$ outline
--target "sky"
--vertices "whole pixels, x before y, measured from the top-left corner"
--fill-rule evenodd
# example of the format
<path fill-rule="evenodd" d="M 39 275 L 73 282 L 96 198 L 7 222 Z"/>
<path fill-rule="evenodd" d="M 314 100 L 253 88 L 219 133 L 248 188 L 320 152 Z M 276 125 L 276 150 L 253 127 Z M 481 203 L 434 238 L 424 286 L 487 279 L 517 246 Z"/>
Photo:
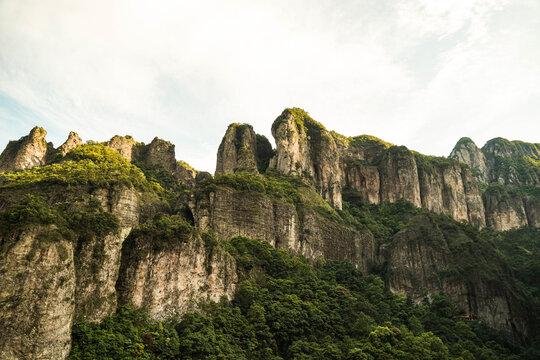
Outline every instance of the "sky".
<path fill-rule="evenodd" d="M 270 130 L 272 122 L 286 107 L 301 107 L 327 128 L 348 136 L 369 134 L 429 155 L 447 156 L 461 136 L 469 136 L 480 146 L 495 136 L 540 143 L 540 0 L 306 0 L 150 1 L 0 0 L 0 147 L 27 134 L 33 126 L 40 125 L 48 131 L 47 139 L 59 147 L 73 129 L 85 140 L 104 141 L 115 135 L 132 135 L 136 140 L 148 143 L 156 136 L 176 144 L 176 157 L 201 170 L 214 171 L 218 146 L 228 125 L 233 122 L 251 123 L 257 133 L 264 134 L 273 142 Z"/>

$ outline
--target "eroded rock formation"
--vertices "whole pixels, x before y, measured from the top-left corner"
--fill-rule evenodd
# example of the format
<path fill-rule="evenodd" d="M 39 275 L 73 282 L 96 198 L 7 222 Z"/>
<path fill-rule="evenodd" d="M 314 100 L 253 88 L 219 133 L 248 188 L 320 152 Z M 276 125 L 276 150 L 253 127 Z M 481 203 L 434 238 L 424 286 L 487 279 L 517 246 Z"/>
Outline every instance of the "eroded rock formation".
<path fill-rule="evenodd" d="M 410 224 L 394 236 L 391 243 L 383 252 L 388 265 L 388 285 L 391 290 L 404 295 L 419 303 L 427 296 L 443 292 L 463 313 L 472 314 L 493 327 L 510 334 L 527 334 L 528 329 L 527 325 L 528 309 L 523 300 L 523 295 L 513 280 L 510 269 L 491 244 L 473 239 L 456 228 L 455 233 L 442 231 L 434 218 L 427 215 L 420 215 L 411 220 Z M 481 262 L 488 262 L 492 265 L 489 269 L 498 269 L 493 274 L 486 274 L 486 267 L 481 266 Z"/>
<path fill-rule="evenodd" d="M 52 144 L 47 144 L 45 137 L 47 132 L 43 128 L 35 126 L 30 132 L 29 135 L 23 137 L 16 141 L 10 141 L 0 156 L 0 172 L 7 171 L 21 170 L 45 164 L 47 159 L 47 155 L 52 149 Z"/>

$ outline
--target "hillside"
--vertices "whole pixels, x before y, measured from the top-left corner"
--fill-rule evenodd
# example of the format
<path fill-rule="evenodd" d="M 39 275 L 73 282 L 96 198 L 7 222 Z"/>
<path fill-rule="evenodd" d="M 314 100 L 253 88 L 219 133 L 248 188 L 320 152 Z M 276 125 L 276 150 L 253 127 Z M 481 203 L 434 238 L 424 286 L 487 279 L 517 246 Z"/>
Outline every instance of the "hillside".
<path fill-rule="evenodd" d="M 46 131 L 37 127 L 20 140 L 10 142 L 0 157 L 0 321 L 7 335 L 0 339 L 0 357 L 8 359 L 112 359 L 133 358 L 366 359 L 393 358 L 488 359 L 537 358 L 539 316 L 537 275 L 538 227 L 540 220 L 539 184 L 534 176 L 539 170 L 537 145 L 495 139 L 477 152 L 469 141 L 460 140 L 449 159 L 426 156 L 368 135 L 348 137 L 329 131 L 300 108 L 287 109 L 271 124 L 276 150 L 248 124 L 230 124 L 218 149 L 215 175 L 197 171 L 177 158 L 172 143 L 156 138 L 148 146 L 128 136 L 116 136 L 104 143 L 84 142 L 73 131 L 64 144 L 56 149 L 45 141 Z"/>

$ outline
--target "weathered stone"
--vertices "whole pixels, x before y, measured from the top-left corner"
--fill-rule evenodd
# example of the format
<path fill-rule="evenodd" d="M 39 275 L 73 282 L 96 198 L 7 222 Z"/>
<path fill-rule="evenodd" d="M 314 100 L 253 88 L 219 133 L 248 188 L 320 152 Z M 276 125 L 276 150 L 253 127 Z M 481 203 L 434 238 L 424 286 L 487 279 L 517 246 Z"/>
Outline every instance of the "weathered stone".
<path fill-rule="evenodd" d="M 527 321 L 527 308 L 520 298 L 520 291 L 512 277 L 510 270 L 497 253 L 496 249 L 489 243 L 482 243 L 482 251 L 474 250 L 471 244 L 473 240 L 467 238 L 466 233 L 456 234 L 454 239 L 442 232 L 435 222 L 426 215 L 420 215 L 413 219 L 409 225 L 394 236 L 390 245 L 386 249 L 385 258 L 388 264 L 387 278 L 389 289 L 408 297 L 420 304 L 423 298 L 442 292 L 464 313 L 471 314 L 492 327 L 518 337 L 528 332 Z M 486 261 L 497 267 L 497 276 L 485 274 L 478 270 L 476 265 Z M 468 258 L 474 258 L 474 262 L 464 261 Z M 460 244 L 455 241 L 465 242 Z"/>
<path fill-rule="evenodd" d="M 137 161 L 141 155 L 143 145 L 136 142 L 130 135 L 122 136 L 116 135 L 109 140 L 104 145 L 120 153 L 123 158 L 129 161 Z"/>
<path fill-rule="evenodd" d="M 10 141 L 0 156 L 0 172 L 9 171 L 20 170 L 42 165 L 45 164 L 48 151 L 52 150 L 52 144 L 47 144 L 45 137 L 47 132 L 42 128 L 36 126 L 30 131 L 29 135 L 23 137 L 16 141 Z"/>
<path fill-rule="evenodd" d="M 366 201 L 373 204 L 378 204 L 380 201 L 380 178 L 378 169 L 374 166 L 359 164 L 357 165 L 353 164 L 345 168 L 345 183 L 347 187 L 361 194 Z"/>
<path fill-rule="evenodd" d="M 347 259 L 366 273 L 375 260 L 375 245 L 373 237 L 369 232 L 359 233 L 347 228 L 338 221 L 330 219 L 315 211 L 309 205 L 296 205 L 277 199 L 272 199 L 260 193 L 240 191 L 229 188 L 219 188 L 205 197 L 193 200 L 191 204 L 196 225 L 202 231 L 211 230 L 219 240 L 228 240 L 235 236 L 243 236 L 260 239 L 266 241 L 275 247 L 283 249 L 297 255 L 302 255 L 314 263 L 319 258 L 336 259 Z"/>
<path fill-rule="evenodd" d="M 78 146 L 83 144 L 82 140 L 81 139 L 78 134 L 72 131 L 71 131 L 66 141 L 57 149 L 59 154 L 60 153 L 63 157 L 64 156 L 71 150 Z"/>
<path fill-rule="evenodd" d="M 217 244 L 208 247 L 196 232 L 186 242 L 178 241 L 158 251 L 152 248 L 153 244 L 148 242 L 139 242 L 140 246 L 135 245 L 135 239 L 128 239 L 122 251 L 122 267 L 117 286 L 119 294 L 119 303 L 124 304 L 130 304 L 148 309 L 151 317 L 158 320 L 168 320 L 172 318 L 179 318 L 187 312 L 199 310 L 201 302 L 211 301 L 218 301 L 222 295 L 232 300 L 237 282 L 236 267 L 234 259 Z"/>
<path fill-rule="evenodd" d="M 138 224 L 140 207 L 136 192 L 129 188 L 123 188 L 112 190 L 98 189 L 93 194 L 101 203 L 104 210 L 115 215 L 120 220 L 120 228 L 118 232 L 101 238 L 88 239 L 82 243 L 76 254 L 78 260 L 76 264 L 77 275 L 76 282 L 76 304 L 75 313 L 76 317 L 82 316 L 91 321 L 100 321 L 105 317 L 113 314 L 117 306 L 117 297 L 115 287 L 119 272 L 121 251 L 123 242 L 134 226 Z"/>
<path fill-rule="evenodd" d="M 287 174 L 302 176 L 311 184 L 315 186 L 322 197 L 332 205 L 338 208 L 342 208 L 342 171 L 340 171 L 340 162 L 339 149 L 333 136 L 323 126 L 312 119 L 307 113 L 300 109 L 295 108 L 286 110 L 275 120 L 272 126 L 272 133 L 276 142 L 276 150 L 275 155 L 270 161 L 269 168 L 277 170 Z"/>
<path fill-rule="evenodd" d="M 228 128 L 223 138 L 218 150 L 217 157 L 216 170 L 215 174 L 230 174 L 244 172 L 258 174 L 257 161 L 257 138 L 252 126 L 248 124 L 244 124 L 232 123 Z"/>
<path fill-rule="evenodd" d="M 457 160 L 470 166 L 470 167 L 475 173 L 478 180 L 483 182 L 487 182 L 488 176 L 488 169 L 486 163 L 486 158 L 482 152 L 470 138 L 462 137 L 455 146 L 451 153 L 449 157 Z"/>
<path fill-rule="evenodd" d="M 527 216 L 521 196 L 508 192 L 506 188 L 502 186 L 498 186 L 488 188 L 483 195 L 486 212 L 486 224 L 496 230 L 503 231 L 514 229 L 528 225 L 528 221 Z"/>
<path fill-rule="evenodd" d="M 0 358 L 8 360 L 23 359 L 65 359 L 69 353 L 71 340 L 71 328 L 74 312 L 75 272 L 73 258 L 73 243 L 64 239 L 50 243 L 40 238 L 40 234 L 52 230 L 51 227 L 32 226 L 12 234 L 2 239 L 0 253 L 0 324 L 3 336 L 0 337 Z"/>
<path fill-rule="evenodd" d="M 142 161 L 148 166 L 160 166 L 167 171 L 171 173 L 175 173 L 177 165 L 175 157 L 175 146 L 169 142 L 155 137 L 150 144 L 149 144 L 144 148 L 143 157 Z"/>

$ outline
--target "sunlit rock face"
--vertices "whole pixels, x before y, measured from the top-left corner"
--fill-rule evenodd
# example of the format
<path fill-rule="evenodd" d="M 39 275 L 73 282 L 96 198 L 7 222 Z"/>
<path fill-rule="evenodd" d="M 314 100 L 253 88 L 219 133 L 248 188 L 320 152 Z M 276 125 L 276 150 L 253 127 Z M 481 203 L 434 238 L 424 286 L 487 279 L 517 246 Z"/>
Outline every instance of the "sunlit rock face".
<path fill-rule="evenodd" d="M 38 127 L 34 127 L 27 136 L 25 136 L 16 141 L 10 141 L 0 156 L 0 172 L 9 171 L 21 170 L 46 164 L 47 154 L 52 151 L 52 144 L 47 144 L 45 137 L 47 133 L 43 128 Z"/>
<path fill-rule="evenodd" d="M 77 147 L 78 146 L 83 144 L 82 140 L 77 133 L 71 131 L 68 136 L 67 140 L 57 149 L 59 154 L 63 155 L 64 156 L 71 150 Z"/>
<path fill-rule="evenodd" d="M 270 168 L 289 174 L 301 176 L 309 183 L 315 186 L 320 195 L 333 206 L 341 208 L 343 188 L 359 192 L 368 203 L 394 202 L 403 198 L 424 209 L 447 214 L 459 220 L 466 220 L 479 227 L 486 225 L 481 192 L 470 169 L 453 160 L 423 156 L 415 153 L 402 146 L 394 146 L 374 137 L 365 135 L 349 138 L 327 130 L 300 109 L 287 109 L 275 120 L 272 130 L 276 143 L 275 155 L 270 161 Z"/>

